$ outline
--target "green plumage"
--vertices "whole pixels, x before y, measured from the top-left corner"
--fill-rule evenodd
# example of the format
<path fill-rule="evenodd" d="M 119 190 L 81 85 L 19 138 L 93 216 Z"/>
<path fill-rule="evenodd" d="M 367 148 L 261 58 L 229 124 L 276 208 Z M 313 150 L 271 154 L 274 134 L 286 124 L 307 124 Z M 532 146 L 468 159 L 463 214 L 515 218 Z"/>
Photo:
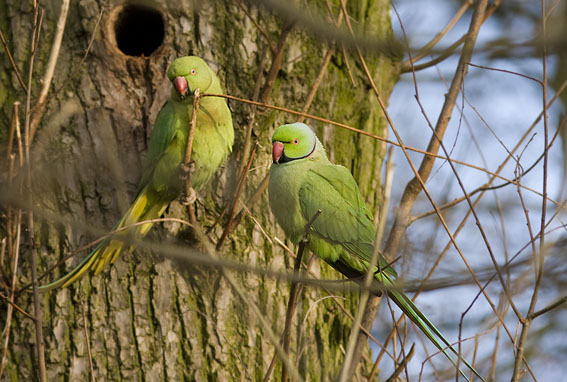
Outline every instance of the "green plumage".
<path fill-rule="evenodd" d="M 193 99 L 192 94 L 198 87 L 201 93 L 223 93 L 219 80 L 213 71 L 200 57 L 186 56 L 174 60 L 168 70 L 168 77 L 173 85 L 171 97 L 160 111 L 155 122 L 135 200 L 116 226 L 120 228 L 143 221 L 158 218 L 162 215 L 169 204 L 183 192 L 184 182 L 181 178 L 180 165 L 184 162 L 193 108 Z M 190 185 L 198 191 L 207 182 L 230 153 L 234 139 L 234 132 L 231 114 L 224 98 L 216 97 L 204 97 L 200 101 L 195 130 L 191 158 L 195 166 Z M 132 234 L 140 238 L 148 233 L 152 223 L 138 225 L 102 242 L 71 272 L 50 284 L 40 287 L 41 292 L 62 286 L 66 287 L 91 269 L 97 274 L 105 267 L 115 261 L 126 245 L 119 237 Z"/>
<path fill-rule="evenodd" d="M 271 208 L 277 221 L 291 240 L 297 244 L 305 234 L 305 227 L 319 209 L 322 211 L 311 227 L 307 248 L 340 272 L 350 278 L 362 277 L 366 272 L 372 255 L 375 232 L 372 214 L 367 208 L 356 183 L 350 172 L 345 167 L 332 164 L 328 159 L 321 143 L 311 129 L 302 122 L 280 126 L 273 134 L 273 163 L 270 169 L 269 198 Z M 438 330 L 404 293 L 393 288 L 396 272 L 380 257 L 375 278 L 386 287 L 388 296 L 453 363 L 456 364 L 448 352 L 459 354 Z M 461 357 L 461 361 L 482 379 L 478 373 Z"/>

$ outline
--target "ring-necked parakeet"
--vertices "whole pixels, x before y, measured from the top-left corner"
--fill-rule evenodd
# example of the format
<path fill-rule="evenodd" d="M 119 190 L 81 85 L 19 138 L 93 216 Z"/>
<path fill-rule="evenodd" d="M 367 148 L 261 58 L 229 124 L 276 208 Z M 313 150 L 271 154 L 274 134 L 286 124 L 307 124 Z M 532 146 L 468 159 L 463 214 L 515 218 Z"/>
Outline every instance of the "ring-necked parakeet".
<path fill-rule="evenodd" d="M 292 242 L 297 243 L 304 237 L 307 224 L 320 209 L 321 213 L 312 224 L 308 239 L 307 248 L 337 270 L 349 278 L 362 278 L 367 271 L 372 254 L 375 231 L 372 214 L 365 204 L 355 180 L 347 168 L 330 162 L 321 143 L 309 126 L 302 123 L 296 123 L 281 126 L 275 130 L 272 139 L 272 148 L 273 162 L 270 169 L 269 196 L 270 207 L 277 221 Z M 393 287 L 396 273 L 381 257 L 379 263 L 380 269 L 376 268 L 375 278 L 384 285 L 389 297 L 454 364 L 446 349 L 458 355 L 456 351 L 440 332 L 402 291 Z M 474 373 L 479 375 L 466 361 L 462 360 Z"/>
<path fill-rule="evenodd" d="M 171 202 L 180 196 L 184 188 L 184 182 L 181 176 L 180 165 L 184 162 L 193 108 L 193 99 L 192 94 L 198 87 L 201 93 L 223 93 L 220 83 L 215 73 L 200 57 L 186 56 L 174 60 L 169 67 L 167 74 L 173 86 L 171 97 L 161 109 L 156 119 L 135 200 L 118 223 L 116 229 L 142 221 L 159 218 Z M 203 97 L 200 101 L 196 123 L 191 158 L 194 163 L 194 170 L 191 180 L 191 186 L 196 190 L 200 189 L 210 178 L 227 157 L 233 147 L 234 135 L 231 113 L 224 98 L 216 97 Z M 102 242 L 72 271 L 53 283 L 40 287 L 43 292 L 61 286 L 66 287 L 92 269 L 97 275 L 107 265 L 113 263 L 125 247 L 131 249 L 129 245 L 120 240 L 120 232 L 114 236 Z M 147 234 L 153 224 L 147 223 L 122 232 L 123 236 L 134 234 L 138 239 Z"/>

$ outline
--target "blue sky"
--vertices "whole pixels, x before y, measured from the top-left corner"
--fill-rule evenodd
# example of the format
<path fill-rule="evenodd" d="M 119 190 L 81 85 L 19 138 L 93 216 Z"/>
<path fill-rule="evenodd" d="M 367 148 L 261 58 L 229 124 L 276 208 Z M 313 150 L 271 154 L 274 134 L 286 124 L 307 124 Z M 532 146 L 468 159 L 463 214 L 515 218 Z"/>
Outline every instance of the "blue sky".
<path fill-rule="evenodd" d="M 444 141 L 453 158 L 495 170 L 542 110 L 542 86 L 535 81 L 511 74 L 471 67 L 465 82 L 466 102 L 460 96 Z M 512 256 L 530 240 L 525 217 L 516 186 L 509 186 L 487 194 L 476 210 L 494 253 L 500 264 L 505 263 L 505 252 Z M 477 43 L 479 51 L 473 55 L 472 63 L 507 70 L 542 79 L 542 59 L 514 56 L 518 50 L 511 50 L 511 56 L 493 60 L 489 47 L 493 42 L 503 38 L 520 45 L 532 38 L 540 27 L 527 18 L 519 16 L 504 24 L 492 17 L 482 26 Z M 408 1 L 395 2 L 412 47 L 417 48 L 427 43 L 455 15 L 457 1 Z M 431 133 L 416 101 L 413 77 L 409 73 L 402 76 L 390 99 L 389 112 L 406 145 L 425 149 Z M 546 325 L 556 324 L 564 330 L 540 338 L 536 345 L 542 348 L 539 354 L 528 354 L 528 361 L 539 381 L 559 380 L 567 370 L 560 355 L 565 353 L 567 340 L 567 315 L 565 309 L 535 321 L 531 333 Z M 457 339 L 457 326 L 462 312 L 468 307 L 478 290 L 477 286 L 463 286 L 426 293 L 419 297 L 418 304 L 452 341 Z M 407 232 L 413 258 L 400 264 L 408 279 L 419 279 L 449 240 L 447 234 L 435 224 L 435 218 L 431 217 L 415 222 Z M 457 63 L 458 55 L 435 66 L 416 73 L 420 99 L 429 119 L 435 124 Z M 468 260 L 476 269 L 492 266 L 487 250 L 474 220 L 470 219 L 457 241 Z M 438 161 L 427 185 L 438 204 L 463 195 L 448 164 Z M 562 147 L 559 139 L 552 148 L 549 155 L 548 192 L 551 198 L 561 201 L 564 184 Z M 541 154 L 544 144 L 544 128 L 540 121 L 516 155 L 523 151 L 519 164 L 527 170 Z M 463 334 L 473 334 L 486 329 L 492 313 L 487 303 L 481 297 L 467 317 Z M 413 174 L 400 150 L 395 151 L 395 181 L 392 191 L 393 199 L 390 206 L 396 206 L 405 186 Z M 497 380 L 510 379 L 513 356 L 509 339 L 501 333 Z M 541 197 L 524 190 L 522 195 L 528 209 L 534 232 L 538 232 L 541 216 Z M 467 191 L 471 191 L 487 181 L 487 175 L 477 170 L 456 166 Z M 463 271 L 465 267 L 452 248 L 436 274 L 436 278 Z M 457 25 L 440 42 L 439 49 L 449 45 L 467 31 L 471 13 L 470 9 Z M 376 319 L 375 330 L 378 338 L 385 338 L 391 327 L 391 320 L 386 304 L 382 304 L 380 316 Z M 522 184 L 542 191 L 543 167 L 542 162 L 522 179 Z M 466 211 L 466 202 L 445 213 L 450 227 L 453 231 Z M 548 109 L 550 138 L 557 128 L 562 106 L 558 103 Z M 540 294 L 538 309 L 558 298 L 561 291 L 546 287 Z M 416 380 L 425 354 L 420 344 L 409 370 Z M 513 297 L 521 312 L 526 313 L 531 293 L 529 289 Z M 479 356 L 490 354 L 494 346 L 494 331 L 480 339 L 481 348 L 490 351 Z M 423 194 L 413 209 L 414 215 L 432 208 Z M 497 302 L 501 288 L 499 282 L 493 282 L 489 290 L 490 297 Z M 515 161 L 511 161 L 501 174 L 509 179 L 514 177 Z M 509 310 L 506 323 L 511 331 L 516 330 L 517 318 Z M 402 37 L 401 28 L 396 16 L 392 11 L 392 21 L 396 35 Z M 551 55 L 548 59 L 548 76 L 554 75 L 556 60 Z M 559 229 L 547 236 L 549 241 L 565 236 L 565 229 Z M 389 362 L 382 362 L 382 380 L 391 373 Z M 567 220 L 563 212 L 549 227 L 557 227 Z M 528 284 L 532 282 L 530 269 L 524 266 Z M 412 154 L 413 163 L 420 164 L 421 155 Z M 532 254 L 525 250 L 519 257 L 528 259 Z M 549 203 L 548 220 L 556 209 Z M 548 88 L 548 101 L 554 95 L 553 90 Z M 498 213 L 497 202 L 502 205 L 502 215 Z M 436 363 L 445 364 L 441 357 L 436 357 Z M 426 369 L 423 380 L 431 376 Z M 392 209 L 387 227 L 391 227 Z M 520 275 L 513 274 L 513 281 Z"/>

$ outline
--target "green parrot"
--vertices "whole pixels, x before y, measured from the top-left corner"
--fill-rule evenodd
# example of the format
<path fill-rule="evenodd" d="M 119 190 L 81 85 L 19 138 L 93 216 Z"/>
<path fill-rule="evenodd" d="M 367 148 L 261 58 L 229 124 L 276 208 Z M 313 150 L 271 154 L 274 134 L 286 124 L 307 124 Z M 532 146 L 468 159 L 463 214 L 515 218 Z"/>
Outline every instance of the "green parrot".
<path fill-rule="evenodd" d="M 169 67 L 167 75 L 173 86 L 171 96 L 160 111 L 155 122 L 135 200 L 115 227 L 117 229 L 142 221 L 159 218 L 171 202 L 180 196 L 184 189 L 184 182 L 180 168 L 185 159 L 186 150 L 193 108 L 193 93 L 198 88 L 201 93 L 223 93 L 219 80 L 214 72 L 201 58 L 194 56 L 186 56 L 175 59 Z M 230 111 L 224 98 L 216 97 L 203 97 L 200 101 L 196 122 L 191 158 L 195 168 L 190 181 L 193 189 L 198 190 L 207 182 L 231 152 L 234 139 L 234 130 Z M 103 241 L 72 271 L 54 282 L 40 287 L 40 291 L 47 291 L 61 286 L 66 287 L 78 279 L 89 270 L 93 270 L 98 275 L 107 265 L 113 263 L 126 247 L 131 251 L 132 247 L 119 238 L 133 234 L 138 238 L 144 237 L 154 224 L 148 223 L 136 226 Z"/>
<path fill-rule="evenodd" d="M 269 193 L 269 201 L 271 209 L 278 223 L 292 242 L 297 243 L 304 237 L 306 225 L 320 209 L 321 213 L 312 224 L 308 239 L 307 248 L 348 278 L 362 280 L 368 269 L 368 263 L 372 256 L 375 231 L 372 214 L 365 204 L 355 180 L 347 168 L 332 164 L 328 159 L 323 146 L 310 127 L 302 123 L 294 123 L 281 126 L 275 130 L 272 139 L 272 151 L 273 163 L 270 168 Z M 458 353 L 423 313 L 419 310 L 408 296 L 394 286 L 395 270 L 381 257 L 375 275 L 376 280 L 386 287 L 387 295 L 420 329 L 431 341 L 442 352 L 455 364 L 447 349 L 454 353 L 478 376 L 482 378 Z"/>

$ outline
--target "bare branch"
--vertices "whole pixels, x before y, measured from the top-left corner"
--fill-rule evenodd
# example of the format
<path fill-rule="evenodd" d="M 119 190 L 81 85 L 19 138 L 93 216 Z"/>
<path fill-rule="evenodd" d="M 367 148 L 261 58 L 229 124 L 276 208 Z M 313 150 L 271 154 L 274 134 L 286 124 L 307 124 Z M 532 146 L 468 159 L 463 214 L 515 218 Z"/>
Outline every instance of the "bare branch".
<path fill-rule="evenodd" d="M 235 214 L 238 203 L 243 190 L 246 183 L 246 179 L 255 155 L 258 144 L 257 141 L 253 149 L 244 172 L 241 176 L 234 196 L 230 210 L 229 217 L 224 230 L 216 246 L 217 251 L 221 248 L 223 243 L 233 228 L 232 224 Z"/>
<path fill-rule="evenodd" d="M 435 58 L 423 64 L 416 65 L 413 63 L 423 57 L 419 52 L 417 58 L 413 59 L 411 57 L 407 60 L 403 62 L 400 69 L 402 73 L 419 71 L 436 65 L 452 55 L 457 48 L 467 39 L 468 35 L 466 34 L 460 38 L 443 51 Z M 499 7 L 502 0 L 495 0 L 491 6 L 487 8 L 484 17 L 483 23 L 490 17 L 495 10 Z"/>
<path fill-rule="evenodd" d="M 291 324 L 297 303 L 298 298 L 300 294 L 301 286 L 298 282 L 291 282 L 290 291 L 283 334 L 282 337 L 283 348 L 287 355 L 289 354 L 290 344 L 290 338 Z M 299 275 L 299 272 L 302 262 L 303 255 L 305 248 L 309 241 L 309 236 L 312 225 L 320 215 L 322 211 L 319 209 L 313 216 L 306 225 L 303 239 L 300 241 L 297 255 L 295 259 L 294 268 L 293 270 L 294 274 Z M 287 368 L 283 364 L 281 382 L 287 382 L 288 376 Z"/>
<path fill-rule="evenodd" d="M 30 124 L 30 138 L 33 140 L 40 119 L 43 113 L 46 103 L 47 96 L 50 88 L 58 58 L 67 17 L 70 1 L 71 0 L 62 0 L 60 14 L 56 26 L 56 28 L 47 65 L 44 76 L 42 80 L 42 87 L 34 108 L 32 111 L 32 116 Z"/>
<path fill-rule="evenodd" d="M 31 253 L 31 275 L 33 291 L 34 317 L 36 340 L 35 346 L 38 359 L 38 367 L 39 381 L 46 382 L 47 378 L 45 356 L 45 348 L 43 334 L 43 315 L 40 297 L 38 290 L 37 265 L 37 249 L 35 237 L 34 222 L 33 211 L 28 211 L 28 229 Z M 25 109 L 24 138 L 25 166 L 26 168 L 27 194 L 28 206 L 32 207 L 32 190 L 31 161 L 30 157 L 31 135 L 30 130 L 32 113 L 31 104 L 31 92 L 33 77 L 33 72 L 35 57 L 37 50 L 43 17 L 43 9 L 42 11 L 37 3 L 34 10 L 34 27 L 32 33 L 31 49 L 30 53 L 27 89 Z"/>
<path fill-rule="evenodd" d="M 196 220 L 194 208 L 192 205 L 196 198 L 196 193 L 191 184 L 191 180 L 194 169 L 194 164 L 191 160 L 192 149 L 196 125 L 197 115 L 199 108 L 200 98 L 200 89 L 196 88 L 194 94 L 193 107 L 189 133 L 184 162 L 181 166 L 182 173 L 185 177 L 184 188 L 185 192 L 183 197 L 181 200 L 181 204 L 188 206 L 189 215 L 191 223 L 194 224 Z"/>
<path fill-rule="evenodd" d="M 95 377 L 93 361 L 91 349 L 90 340 L 88 332 L 88 324 L 83 297 L 82 295 L 79 295 L 81 307 L 81 311 L 83 320 L 83 327 L 85 338 L 86 345 L 87 349 L 87 353 L 89 361 L 90 370 L 91 382 L 95 382 L 96 381 Z"/>
<path fill-rule="evenodd" d="M 242 1 L 243 0 L 238 0 L 237 2 L 240 8 L 251 21 L 261 34 L 264 36 L 272 54 L 275 54 L 276 52 L 275 44 L 273 42 L 270 36 L 266 31 L 265 29 L 260 26 L 258 22 L 248 11 Z M 261 71 L 263 70 L 259 69 L 259 73 L 263 72 Z"/>
<path fill-rule="evenodd" d="M 471 5 L 472 5 L 473 1 L 471 0 L 466 0 L 461 6 L 461 7 L 450 21 L 445 28 L 444 28 L 429 42 L 414 56 L 411 58 L 414 63 L 418 61 L 430 52 L 433 47 L 448 33 L 461 18 Z M 408 59 L 401 63 L 401 72 L 408 72 L 412 70 L 412 66 Z"/>
<path fill-rule="evenodd" d="M 66 78 L 63 84 L 57 89 L 51 93 L 45 101 L 45 104 L 49 103 L 49 101 L 58 95 L 62 90 L 66 88 L 72 79 L 74 79 L 77 74 L 84 64 L 88 56 L 93 44 L 96 34 L 104 13 L 105 8 L 103 7 L 100 12 L 95 23 L 91 37 L 88 43 L 84 53 L 78 64 L 74 65 L 74 68 L 70 75 Z M 32 142 L 34 136 L 32 133 Z M 33 130 L 34 134 L 37 130 Z"/>
<path fill-rule="evenodd" d="M 546 44 L 547 30 L 547 26 L 546 5 L 545 0 L 541 0 L 541 15 L 543 40 L 542 63 L 542 100 L 543 108 L 544 142 L 543 176 L 542 183 L 543 194 L 539 235 L 539 251 L 533 251 L 534 263 L 535 283 L 525 321 L 520 320 L 521 324 L 521 331 L 519 339 L 516 345 L 516 352 L 513 373 L 511 381 L 516 382 L 520 379 L 523 364 L 529 367 L 524 358 L 525 348 L 529 330 L 533 317 L 543 279 L 543 273 L 545 254 L 545 233 L 547 206 L 548 174 L 549 132 L 547 102 L 547 88 L 548 84 L 547 71 L 547 48 Z"/>
<path fill-rule="evenodd" d="M 542 309 L 532 313 L 528 318 L 528 319 L 532 319 L 532 320 L 540 316 L 549 312 L 567 302 L 567 296 L 564 296 L 559 299 L 553 303 Z"/>
<path fill-rule="evenodd" d="M 276 46 L 268 76 L 264 85 L 262 89 L 260 98 L 264 103 L 269 101 L 272 89 L 275 83 L 275 81 L 281 67 L 285 45 L 288 37 L 293 27 L 294 23 L 289 20 L 285 20 L 281 30 L 277 46 Z"/>
<path fill-rule="evenodd" d="M 0 40 L 1 40 L 4 47 L 6 53 L 11 63 L 12 67 L 20 85 L 24 91 L 26 94 L 27 92 L 27 87 L 24 82 L 22 78 L 19 70 L 14 60 L 9 48 L 6 40 L 3 34 L 1 28 L 0 30 Z"/>
<path fill-rule="evenodd" d="M 392 374 L 386 381 L 389 382 L 397 381 L 398 377 L 401 373 L 401 372 L 405 370 L 409 362 L 413 357 L 415 353 L 415 346 L 413 343 L 408 353 L 402 358 L 402 362 L 397 366 L 395 370 Z M 375 364 L 375 366 L 369 378 L 368 379 L 369 382 L 373 379 L 374 373 L 375 373 L 377 364 Z"/>
<path fill-rule="evenodd" d="M 242 156 L 240 159 L 238 169 L 236 173 L 240 177 L 242 176 L 251 148 L 251 141 L 252 133 L 255 121 L 256 113 L 256 107 L 254 106 L 250 108 L 248 120 L 248 126 L 242 151 Z M 261 79 L 263 75 L 266 58 L 267 54 L 267 50 L 266 46 L 264 46 L 260 55 L 260 61 L 258 69 L 258 73 L 256 78 L 254 90 L 252 99 L 256 101 L 258 100 L 260 91 L 261 83 Z"/>

